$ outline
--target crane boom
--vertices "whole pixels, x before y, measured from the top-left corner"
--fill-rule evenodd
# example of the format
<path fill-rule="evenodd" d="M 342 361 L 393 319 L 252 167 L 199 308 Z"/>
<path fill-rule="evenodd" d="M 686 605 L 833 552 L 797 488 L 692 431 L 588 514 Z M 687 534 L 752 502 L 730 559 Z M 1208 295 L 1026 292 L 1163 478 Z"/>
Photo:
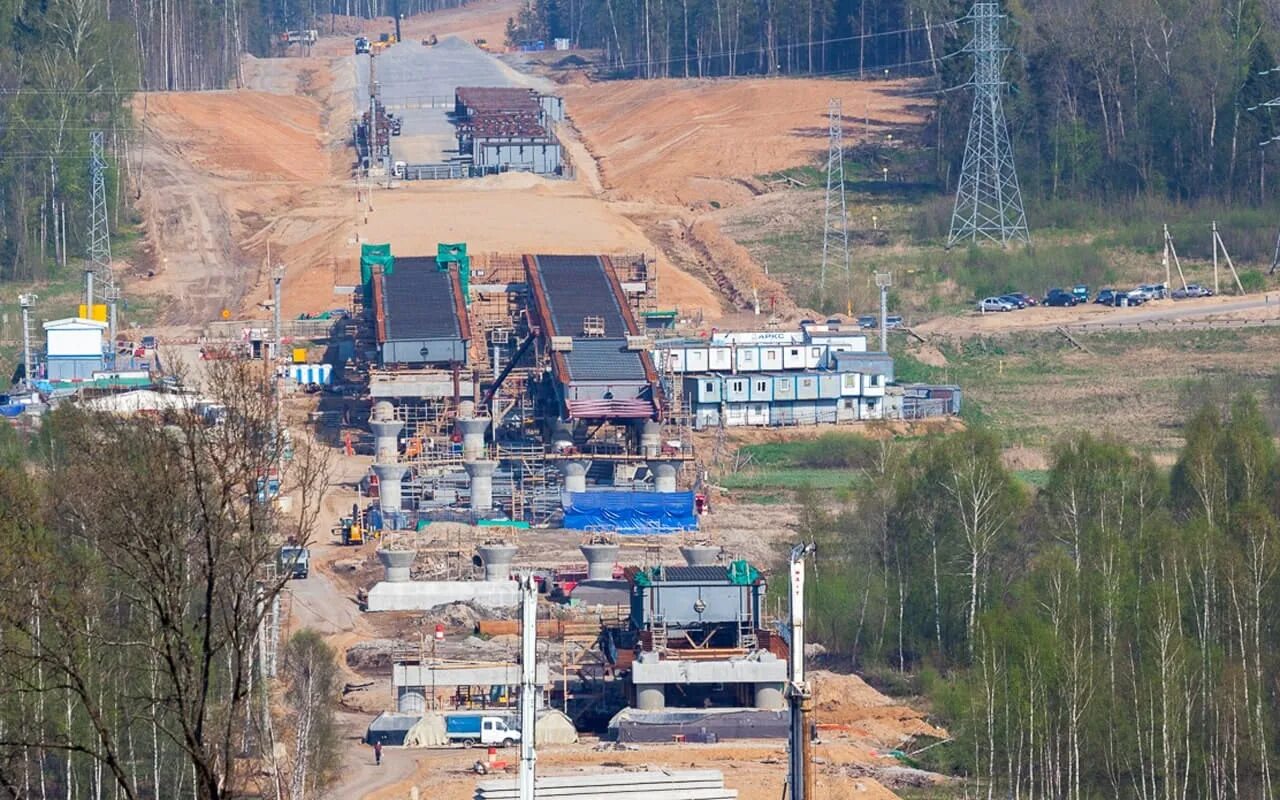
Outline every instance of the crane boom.
<path fill-rule="evenodd" d="M 791 790 L 791 800 L 815 800 L 810 748 L 809 717 L 812 711 L 813 698 L 805 673 L 804 653 L 805 641 L 804 619 L 805 613 L 805 558 L 816 551 L 816 545 L 811 542 L 797 545 L 792 549 L 789 561 L 790 587 L 788 608 L 790 629 L 789 668 L 790 737 L 788 782 Z"/>

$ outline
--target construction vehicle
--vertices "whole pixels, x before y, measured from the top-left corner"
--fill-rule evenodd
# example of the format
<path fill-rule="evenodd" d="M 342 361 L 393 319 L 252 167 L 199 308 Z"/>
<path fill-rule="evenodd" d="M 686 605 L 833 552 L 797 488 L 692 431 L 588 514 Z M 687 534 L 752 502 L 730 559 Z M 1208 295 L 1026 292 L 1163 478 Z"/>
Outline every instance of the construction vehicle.
<path fill-rule="evenodd" d="M 280 548 L 277 555 L 277 568 L 287 579 L 307 579 L 309 572 L 309 549 L 291 545 L 287 545 Z"/>
<path fill-rule="evenodd" d="M 448 714 L 446 718 L 446 737 L 451 742 L 460 742 L 464 747 L 468 748 L 476 744 L 491 746 L 509 747 L 521 740 L 520 731 L 509 728 L 505 719 L 501 717 L 470 714 Z"/>
<path fill-rule="evenodd" d="M 284 46 L 288 46 L 294 44 L 302 44 L 311 45 L 315 44 L 318 39 L 318 31 L 314 29 L 307 29 L 305 30 L 288 30 L 279 34 L 279 41 Z"/>
<path fill-rule="evenodd" d="M 358 505 L 353 504 L 350 516 L 342 517 L 338 526 L 335 526 L 335 530 L 340 530 L 341 539 L 344 546 L 359 546 L 365 543 L 365 529 L 363 523 L 363 516 L 360 512 Z"/>
<path fill-rule="evenodd" d="M 357 36 L 354 41 L 354 51 L 355 55 L 366 54 L 370 52 L 370 42 L 368 38 L 364 36 Z"/>
<path fill-rule="evenodd" d="M 347 517 L 343 517 L 340 522 L 342 544 L 345 546 L 359 546 L 364 544 L 365 539 L 364 532 L 364 528 L 358 518 Z"/>

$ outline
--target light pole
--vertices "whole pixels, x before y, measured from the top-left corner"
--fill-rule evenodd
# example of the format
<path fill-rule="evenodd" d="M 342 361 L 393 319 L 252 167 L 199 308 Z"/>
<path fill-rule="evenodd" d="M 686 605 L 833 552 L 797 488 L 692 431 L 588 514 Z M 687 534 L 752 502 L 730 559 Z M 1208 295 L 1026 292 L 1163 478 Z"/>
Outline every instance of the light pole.
<path fill-rule="evenodd" d="M 892 274 L 888 272 L 877 272 L 875 276 L 875 282 L 880 291 L 880 345 L 883 352 L 888 353 L 888 343 L 887 334 L 888 330 L 887 319 L 888 291 L 892 283 Z"/>
<path fill-rule="evenodd" d="M 23 335 L 23 357 L 24 373 L 23 384 L 29 392 L 34 386 L 32 373 L 33 369 L 31 353 L 30 332 L 30 310 L 38 298 L 34 293 L 19 294 L 19 300 L 21 311 Z"/>

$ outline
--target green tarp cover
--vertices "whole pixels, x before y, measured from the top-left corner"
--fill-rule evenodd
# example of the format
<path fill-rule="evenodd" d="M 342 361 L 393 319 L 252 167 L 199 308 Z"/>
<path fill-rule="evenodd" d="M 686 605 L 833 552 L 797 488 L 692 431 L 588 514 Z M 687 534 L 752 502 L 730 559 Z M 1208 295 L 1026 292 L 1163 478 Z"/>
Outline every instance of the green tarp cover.
<path fill-rule="evenodd" d="M 737 585 L 753 585 L 759 578 L 761 574 L 745 560 L 737 560 L 730 563 L 728 570 L 728 578 L 731 583 Z"/>
<path fill-rule="evenodd" d="M 390 244 L 361 244 L 361 278 L 362 284 L 367 286 L 371 281 L 373 273 L 373 266 L 377 264 L 383 267 L 384 274 L 392 274 L 394 269 L 394 257 L 392 256 Z"/>
<path fill-rule="evenodd" d="M 465 243 L 437 243 L 437 264 L 442 270 L 447 269 L 447 264 L 454 263 L 458 264 L 459 272 L 460 286 L 465 304 L 469 306 L 470 302 L 469 288 L 470 280 L 470 259 L 467 253 L 467 247 Z"/>

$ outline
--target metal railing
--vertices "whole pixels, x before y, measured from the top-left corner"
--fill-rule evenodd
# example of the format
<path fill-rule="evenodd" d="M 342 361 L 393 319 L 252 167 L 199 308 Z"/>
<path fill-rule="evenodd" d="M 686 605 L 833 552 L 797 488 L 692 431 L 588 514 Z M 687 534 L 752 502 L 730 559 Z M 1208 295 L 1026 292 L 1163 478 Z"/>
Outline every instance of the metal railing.
<path fill-rule="evenodd" d="M 453 110 L 456 106 L 456 100 L 453 95 L 446 96 L 420 96 L 403 98 L 393 102 L 384 102 L 383 107 L 389 110 L 428 109 L 442 108 Z"/>

